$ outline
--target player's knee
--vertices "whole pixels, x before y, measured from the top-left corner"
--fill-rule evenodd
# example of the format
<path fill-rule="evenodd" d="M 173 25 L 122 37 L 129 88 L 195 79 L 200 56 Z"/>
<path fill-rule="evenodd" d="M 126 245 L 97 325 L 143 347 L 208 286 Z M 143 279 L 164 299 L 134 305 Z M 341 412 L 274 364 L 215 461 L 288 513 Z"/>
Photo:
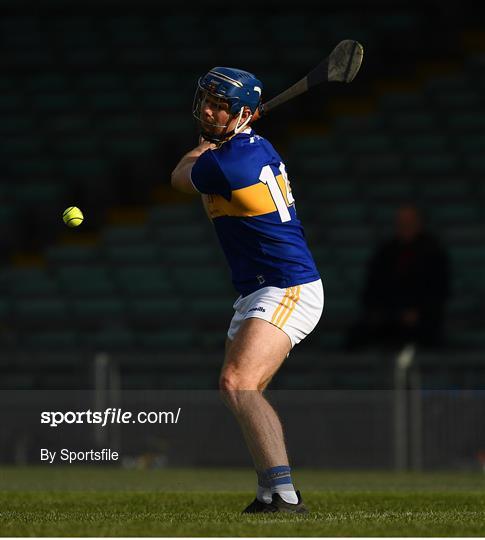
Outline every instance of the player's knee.
<path fill-rule="evenodd" d="M 219 388 L 221 396 L 224 402 L 232 408 L 239 408 L 243 401 L 247 399 L 251 393 L 258 390 L 258 384 L 234 372 L 226 371 L 221 376 L 219 380 Z"/>

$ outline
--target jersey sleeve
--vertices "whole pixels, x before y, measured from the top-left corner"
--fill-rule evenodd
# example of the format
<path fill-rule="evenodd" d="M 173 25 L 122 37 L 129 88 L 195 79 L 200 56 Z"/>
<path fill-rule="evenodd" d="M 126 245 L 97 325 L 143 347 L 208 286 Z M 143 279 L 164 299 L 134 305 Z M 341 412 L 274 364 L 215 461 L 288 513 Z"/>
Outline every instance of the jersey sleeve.
<path fill-rule="evenodd" d="M 192 167 L 191 176 L 192 183 L 197 191 L 204 194 L 217 194 L 223 196 L 226 200 L 230 200 L 231 196 L 231 187 L 225 175 L 212 151 L 208 150 L 200 156 Z"/>

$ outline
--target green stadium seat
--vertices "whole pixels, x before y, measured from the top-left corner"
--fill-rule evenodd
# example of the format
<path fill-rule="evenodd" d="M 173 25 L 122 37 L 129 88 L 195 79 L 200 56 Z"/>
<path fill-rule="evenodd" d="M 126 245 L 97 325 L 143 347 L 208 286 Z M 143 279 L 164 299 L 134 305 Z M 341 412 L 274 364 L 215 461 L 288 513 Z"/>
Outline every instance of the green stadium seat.
<path fill-rule="evenodd" d="M 65 192 L 65 186 L 59 182 L 40 182 L 34 183 L 31 182 L 15 186 L 13 195 L 17 203 L 22 206 L 26 204 L 36 203 L 43 204 L 60 201 Z"/>
<path fill-rule="evenodd" d="M 177 94 L 174 89 L 173 91 L 157 91 L 145 92 L 140 99 L 145 109 L 171 109 L 178 108 L 183 109 L 187 106 L 187 102 L 185 94 L 178 92 Z"/>
<path fill-rule="evenodd" d="M 128 329 L 107 329 L 92 333 L 83 333 L 80 337 L 80 344 L 92 348 L 107 350 L 120 349 L 122 350 L 126 348 L 133 347 L 135 344 L 135 336 L 134 332 Z"/>
<path fill-rule="evenodd" d="M 343 155 L 339 155 L 334 153 L 324 154 L 322 151 L 319 156 L 318 154 L 306 157 L 300 164 L 300 169 L 302 170 L 302 174 L 318 175 L 322 177 L 325 175 L 343 171 L 348 169 L 348 159 Z"/>
<path fill-rule="evenodd" d="M 28 67 L 44 67 L 50 68 L 54 64 L 52 51 L 37 49 L 23 49 L 25 50 L 16 49 L 11 52 L 11 57 L 13 61 L 17 66 L 25 68 Z"/>
<path fill-rule="evenodd" d="M 483 174 L 485 171 L 485 156 L 480 154 L 470 155 L 465 158 L 465 162 L 467 170 L 473 173 Z"/>
<path fill-rule="evenodd" d="M 114 292 L 115 288 L 114 282 L 106 268 L 102 267 L 96 267 L 88 265 L 70 265 L 57 268 L 57 272 L 58 276 L 64 290 L 76 294 L 109 294 Z"/>
<path fill-rule="evenodd" d="M 64 174 L 73 177 L 99 177 L 97 176 L 105 177 L 109 177 L 111 171 L 109 162 L 102 158 L 93 157 L 91 158 L 81 158 L 64 159 L 61 164 Z"/>
<path fill-rule="evenodd" d="M 353 162 L 353 170 L 361 174 L 372 175 L 392 175 L 401 173 L 403 166 L 403 158 L 398 152 L 388 152 L 386 153 L 363 154 L 356 156 Z"/>
<path fill-rule="evenodd" d="M 199 298 L 192 298 L 190 302 L 190 312 L 197 315 L 205 315 L 210 316 L 214 314 L 229 315 L 227 316 L 232 317 L 233 311 L 232 307 L 235 301 L 233 296 L 213 296 L 215 295 Z"/>
<path fill-rule="evenodd" d="M 1 387 L 9 390 L 27 390 L 34 389 L 36 382 L 36 378 L 35 374 L 31 373 L 8 373 L 4 375 L 3 374 L 0 384 Z"/>
<path fill-rule="evenodd" d="M 218 376 L 211 373 L 206 374 L 206 373 L 189 374 L 179 373 L 174 374 L 166 373 L 161 376 L 157 382 L 157 387 L 161 386 L 163 389 L 172 390 L 214 390 L 218 388 Z"/>
<path fill-rule="evenodd" d="M 311 188 L 312 198 L 316 198 L 326 200 L 354 198 L 357 194 L 357 188 L 354 182 L 348 180 L 346 181 L 326 179 L 319 182 L 312 184 Z"/>
<path fill-rule="evenodd" d="M 459 162 L 456 156 L 448 153 L 415 155 L 409 156 L 406 161 L 407 169 L 410 173 L 433 174 L 447 174 L 455 172 L 459 169 Z"/>
<path fill-rule="evenodd" d="M 5 298 L 1 298 L 0 301 L 0 317 L 4 319 L 5 320 L 10 316 L 11 310 L 11 302 Z"/>
<path fill-rule="evenodd" d="M 441 106 L 448 111 L 454 108 L 460 108 L 464 109 L 475 110 L 480 107 L 480 94 L 474 90 L 468 89 L 467 90 L 447 92 L 443 92 L 435 96 L 434 101 L 434 105 Z"/>
<path fill-rule="evenodd" d="M 10 164 L 10 169 L 13 173 L 24 176 L 39 177 L 40 175 L 53 177 L 55 173 L 55 165 L 53 159 L 45 157 L 36 157 L 29 159 L 12 161 Z"/>
<path fill-rule="evenodd" d="M 348 225 L 350 226 L 345 225 L 333 228 L 330 228 L 326 231 L 328 240 L 336 247 L 369 245 L 373 243 L 373 234 L 371 228 L 362 225 L 356 226 Z"/>
<path fill-rule="evenodd" d="M 156 147 L 153 138 L 140 136 L 132 136 L 130 137 L 119 138 L 110 140 L 106 145 L 110 152 L 116 155 L 123 155 L 124 157 L 137 154 L 151 154 Z"/>
<path fill-rule="evenodd" d="M 65 47 L 64 54 L 67 62 L 76 65 L 85 65 L 91 68 L 96 65 L 101 66 L 109 65 L 110 59 L 108 50 L 100 47 L 95 47 L 90 43 L 83 47 Z"/>
<path fill-rule="evenodd" d="M 33 115 L 29 115 L 22 113 L 16 113 L 5 111 L 2 115 L 2 120 L 0 123 L 0 134 L 17 134 L 24 136 L 26 132 L 31 132 L 35 127 L 35 119 Z"/>
<path fill-rule="evenodd" d="M 109 225 L 104 227 L 102 234 L 103 240 L 107 245 L 115 245 L 119 244 L 123 245 L 128 244 L 138 244 L 147 240 L 149 236 L 149 229 L 143 225 Z"/>
<path fill-rule="evenodd" d="M 95 155 L 99 150 L 99 142 L 95 137 L 91 136 L 87 137 L 78 137 L 64 138 L 58 141 L 56 148 L 65 155 L 87 155 L 90 157 Z"/>
<path fill-rule="evenodd" d="M 401 114 L 397 113 L 392 116 L 389 121 L 393 129 L 398 130 L 420 131 L 425 130 L 434 130 L 436 126 L 436 122 L 432 113 L 422 112 L 417 112 L 415 113 L 405 113 Z"/>
<path fill-rule="evenodd" d="M 367 260 L 364 261 L 364 264 L 360 264 L 355 266 L 347 265 L 342 268 L 343 275 L 346 283 L 351 290 L 361 290 L 364 286 L 366 274 L 367 264 L 370 260 L 370 252 Z"/>
<path fill-rule="evenodd" d="M 378 230 L 379 230 L 385 234 L 389 232 L 394 228 L 395 216 L 397 208 L 396 205 L 383 204 L 379 204 L 375 203 L 372 207 L 369 212 L 369 220 L 374 226 Z"/>
<path fill-rule="evenodd" d="M 169 330 L 161 330 L 157 332 L 141 332 L 137 333 L 137 340 L 140 345 L 144 347 L 165 350 L 171 348 L 175 349 L 186 348 L 192 345 L 194 341 L 194 333 L 189 329 L 173 329 Z"/>
<path fill-rule="evenodd" d="M 340 293 L 346 289 L 346 284 L 344 276 L 343 271 L 339 264 L 332 258 L 325 263 L 325 261 L 322 261 L 320 270 L 324 291 L 338 291 L 340 295 Z"/>
<path fill-rule="evenodd" d="M 334 121 L 334 127 L 339 137 L 342 137 L 342 132 L 351 133 L 354 137 L 358 134 L 365 134 L 366 137 L 372 131 L 380 133 L 387 129 L 387 119 L 384 115 L 380 115 L 374 115 L 361 116 L 339 115 Z"/>
<path fill-rule="evenodd" d="M 297 45 L 295 42 L 294 46 L 288 48 L 285 57 L 287 62 L 291 65 L 293 65 L 299 69 L 303 64 L 311 66 L 316 65 L 322 60 L 321 50 L 311 45 Z M 266 52 L 269 62 L 271 58 L 271 53 L 268 49 Z M 293 31 L 286 33 L 287 39 L 294 34 Z"/>
<path fill-rule="evenodd" d="M 434 77 L 425 82 L 425 89 L 434 94 L 440 94 L 452 92 L 461 92 L 469 90 L 470 84 L 462 74 L 456 74 L 458 75 L 438 76 Z"/>
<path fill-rule="evenodd" d="M 208 220 L 205 227 L 203 222 L 198 222 L 176 225 L 171 224 L 156 226 L 153 227 L 152 232 L 157 239 L 165 245 L 191 246 L 195 245 L 200 246 L 201 242 L 206 246 L 210 241 L 215 239 L 213 234 L 213 230 Z"/>
<path fill-rule="evenodd" d="M 124 300 L 118 297 L 111 297 L 82 298 L 69 300 L 69 313 L 78 317 L 100 320 L 98 321 L 104 323 L 106 318 L 113 319 L 119 319 L 126 315 L 126 306 Z"/>
<path fill-rule="evenodd" d="M 468 202 L 464 202 L 462 203 L 449 203 L 438 205 L 433 205 L 428 208 L 427 212 L 431 219 L 436 224 L 455 223 L 458 224 L 468 224 L 479 223 L 480 219 L 480 215 L 477 207 L 473 206 Z"/>
<path fill-rule="evenodd" d="M 154 72 L 143 73 L 139 75 L 131 81 L 132 87 L 137 90 L 153 90 L 172 89 L 177 80 L 176 74 L 171 72 L 166 72 L 152 71 Z"/>
<path fill-rule="evenodd" d="M 154 296 L 171 292 L 173 286 L 170 279 L 170 276 L 166 269 L 158 265 L 148 265 L 142 266 L 122 267 L 116 269 L 116 280 L 121 290 L 127 294 L 135 296 L 140 295 L 147 294 Z"/>
<path fill-rule="evenodd" d="M 100 248 L 96 245 L 78 245 L 56 245 L 48 247 L 45 252 L 49 262 L 54 265 L 71 263 L 75 264 L 80 263 L 87 263 L 91 262 L 96 263 L 100 257 Z"/>
<path fill-rule="evenodd" d="M 109 18 L 105 21 L 106 28 L 111 34 L 116 35 L 132 34 L 133 33 L 143 32 L 144 37 L 149 29 L 147 25 L 148 21 L 145 17 L 134 15 L 116 15 Z"/>
<path fill-rule="evenodd" d="M 71 349 L 78 346 L 78 334 L 74 331 L 68 331 L 60 330 L 58 331 L 42 331 L 44 332 L 33 331 L 26 334 L 22 339 L 22 344 L 28 347 L 33 347 L 36 349 L 54 349 L 67 348 Z"/>
<path fill-rule="evenodd" d="M 177 292 L 183 291 L 187 294 L 196 295 L 204 295 L 209 291 L 214 294 L 219 294 L 223 291 L 228 291 L 232 289 L 229 270 L 220 266 L 202 266 L 196 267 L 192 265 L 190 266 L 178 266 L 172 277 L 176 285 Z"/>
<path fill-rule="evenodd" d="M 132 107 L 132 100 L 131 96 L 128 92 L 120 91 L 115 91 L 107 92 L 99 91 L 90 95 L 89 104 L 91 108 L 98 112 L 100 112 L 117 109 L 122 110 Z"/>
<path fill-rule="evenodd" d="M 51 117 L 45 122 L 49 125 L 58 133 L 63 137 L 66 133 L 72 135 L 77 138 L 79 136 L 79 132 L 86 131 L 91 129 L 91 123 L 88 115 L 81 115 L 74 112 L 70 112 L 68 113 L 64 112 L 62 113 Z"/>
<path fill-rule="evenodd" d="M 422 110 L 424 107 L 424 97 L 421 93 L 409 92 L 389 92 L 379 97 L 379 106 L 385 110 L 389 110 L 392 112 L 404 109 L 409 111 L 412 110 Z"/>
<path fill-rule="evenodd" d="M 190 246 L 181 245 L 165 246 L 163 249 L 163 256 L 164 260 L 172 261 L 175 263 L 185 265 L 192 263 L 197 266 L 200 264 L 209 263 L 215 259 L 219 254 L 215 245 L 205 243 L 201 245 L 188 245 Z"/>
<path fill-rule="evenodd" d="M 446 120 L 449 129 L 454 130 L 482 130 L 485 126 L 485 114 L 478 111 L 471 112 L 455 113 L 452 112 L 447 115 Z"/>
<path fill-rule="evenodd" d="M 463 318 L 465 319 L 468 317 L 478 314 L 480 309 L 480 301 L 476 295 L 469 294 L 467 295 L 455 296 L 451 298 L 447 308 L 448 314 L 451 320 L 459 320 Z"/>
<path fill-rule="evenodd" d="M 337 261 L 341 262 L 344 267 L 348 265 L 362 266 L 366 264 L 370 257 L 373 249 L 373 245 L 369 243 L 362 244 L 364 245 L 344 246 L 335 246 L 334 251 Z"/>
<path fill-rule="evenodd" d="M 206 349 L 214 350 L 220 352 L 224 350 L 226 338 L 227 336 L 226 331 L 221 331 L 217 330 L 215 331 L 205 330 L 198 333 L 195 338 L 196 344 Z"/>
<path fill-rule="evenodd" d="M 452 331 L 448 337 L 448 341 L 449 345 L 462 348 L 469 349 L 478 349 L 485 350 L 485 332 L 481 329 L 464 329 L 460 330 L 456 330 Z"/>
<path fill-rule="evenodd" d="M 107 260 L 112 264 L 125 263 L 151 263 L 162 262 L 164 258 L 163 249 L 154 243 L 146 242 L 140 244 L 114 245 L 103 246 L 103 252 Z"/>
<path fill-rule="evenodd" d="M 82 106 L 77 95 L 63 92 L 48 92 L 50 93 L 37 94 L 32 97 L 32 103 L 35 108 L 41 111 L 76 111 Z"/>
<path fill-rule="evenodd" d="M 16 269 L 18 270 L 12 271 L 8 279 L 10 291 L 16 296 L 54 296 L 59 290 L 59 286 L 56 279 L 43 270 L 33 269 Z"/>
<path fill-rule="evenodd" d="M 197 203 L 187 204 L 163 205 L 159 205 L 151 207 L 149 214 L 149 221 L 152 225 L 187 223 L 198 221 L 203 214 L 203 210 L 199 200 Z"/>
<path fill-rule="evenodd" d="M 41 145 L 39 140 L 35 138 L 31 137 L 24 137 L 14 138 L 12 137 L 2 142 L 2 149 L 5 153 L 20 159 L 22 156 L 38 154 L 41 150 Z"/>
<path fill-rule="evenodd" d="M 330 241 L 325 241 L 321 243 L 316 243 L 311 249 L 312 254 L 317 264 L 329 265 L 329 261 L 333 261 L 333 249 L 331 246 L 331 237 L 329 236 Z"/>
<path fill-rule="evenodd" d="M 65 298 L 55 297 L 18 299 L 13 302 L 13 310 L 18 319 L 33 319 L 45 322 L 51 320 L 63 320 L 67 316 L 69 312 Z"/>
<path fill-rule="evenodd" d="M 453 246 L 449 248 L 450 253 L 458 268 L 461 268 L 463 264 L 467 269 L 470 265 L 477 264 L 481 264 L 484 271 L 484 278 L 485 276 L 485 247 L 482 243 L 477 245 L 459 246 Z"/>
<path fill-rule="evenodd" d="M 445 152 L 449 143 L 449 137 L 447 134 L 437 133 L 429 133 L 425 134 L 414 134 L 411 136 L 400 136 L 396 137 L 397 146 L 404 152 L 415 153 L 438 153 Z"/>
<path fill-rule="evenodd" d="M 395 32 L 403 31 L 401 32 L 415 31 L 416 27 L 420 24 L 422 17 L 420 13 L 416 12 L 394 11 L 396 12 L 385 12 L 375 15 L 370 18 L 370 23 L 373 27 L 388 30 Z"/>
<path fill-rule="evenodd" d="M 32 72 L 27 80 L 27 83 L 30 91 L 34 93 L 39 92 L 46 92 L 55 93 L 59 92 L 64 93 L 67 89 L 68 84 L 67 77 L 61 73 L 51 72 L 37 72 L 39 73 Z"/>
<path fill-rule="evenodd" d="M 317 134 L 313 135 L 302 135 L 291 142 L 290 148 L 290 152 L 297 156 L 310 156 L 318 152 L 323 152 L 326 154 L 330 154 L 335 148 L 335 142 L 333 137 L 326 135 L 320 135 Z"/>
<path fill-rule="evenodd" d="M 466 179 L 458 178 L 447 180 L 440 180 L 436 182 L 430 181 L 418 183 L 416 187 L 418 196 L 428 201 L 439 200 L 449 200 L 450 202 L 461 201 L 465 204 L 471 193 L 470 183 Z"/>
<path fill-rule="evenodd" d="M 110 90 L 113 91 L 119 90 L 125 88 L 126 83 L 122 75 L 116 72 L 96 72 L 84 73 L 82 78 L 80 80 L 80 85 L 88 91 Z"/>
<path fill-rule="evenodd" d="M 4 111 L 12 111 L 19 110 L 23 108 L 24 104 L 22 96 L 18 94 L 4 93 L 0 93 L 0 110 L 3 114 Z"/>
<path fill-rule="evenodd" d="M 414 193 L 414 186 L 411 180 L 405 179 L 387 178 L 381 182 L 368 182 L 365 188 L 366 194 L 372 199 L 401 200 L 406 200 L 412 197 Z"/>
<path fill-rule="evenodd" d="M 446 243 L 450 246 L 475 245 L 485 245 L 485 231 L 480 224 L 476 225 L 472 224 L 471 225 L 457 226 L 445 231 Z"/>
<path fill-rule="evenodd" d="M 340 350 L 344 343 L 345 336 L 343 331 L 340 331 L 327 329 L 316 333 L 314 337 L 316 341 L 323 351 L 327 351 L 334 350 L 332 351 Z M 326 308 L 324 306 L 324 314 Z"/>
<path fill-rule="evenodd" d="M 485 152 L 485 134 L 473 133 L 453 133 L 453 140 L 454 144 L 457 149 L 464 154 L 476 154 L 476 157 L 480 157 L 481 153 Z"/>
<path fill-rule="evenodd" d="M 482 261 L 478 263 L 474 263 L 473 265 L 460 267 L 460 276 L 465 283 L 466 284 L 467 292 L 473 292 L 483 294 L 485 291 L 485 282 L 483 278 L 485 274 L 485 266 Z"/>
<path fill-rule="evenodd" d="M 175 296 L 172 290 L 172 296 L 167 295 L 160 298 L 146 298 L 136 297 L 132 298 L 127 301 L 128 308 L 131 314 L 135 316 L 150 317 L 166 317 L 166 318 L 183 315 L 185 311 L 184 306 L 185 305 L 180 296 Z"/>
<path fill-rule="evenodd" d="M 111 114 L 102 116 L 96 119 L 96 123 L 95 128 L 97 132 L 101 134 L 112 133 L 127 132 L 143 131 L 144 127 L 142 118 L 138 116 L 124 112 L 122 113 L 112 112 Z"/>
<path fill-rule="evenodd" d="M 353 153 L 359 152 L 366 153 L 385 153 L 392 150 L 394 146 L 394 141 L 388 134 L 370 134 L 366 137 L 349 137 L 346 143 L 348 150 Z"/>
<path fill-rule="evenodd" d="M 125 64 L 154 66 L 159 65 L 160 59 L 160 51 L 153 47 L 142 46 L 138 45 L 137 47 L 122 49 L 118 51 L 119 59 Z"/>
<path fill-rule="evenodd" d="M 348 225 L 365 222 L 368 210 L 366 204 L 362 202 L 343 202 L 339 204 L 325 209 L 320 219 L 324 222 L 333 223 L 344 223 Z"/>

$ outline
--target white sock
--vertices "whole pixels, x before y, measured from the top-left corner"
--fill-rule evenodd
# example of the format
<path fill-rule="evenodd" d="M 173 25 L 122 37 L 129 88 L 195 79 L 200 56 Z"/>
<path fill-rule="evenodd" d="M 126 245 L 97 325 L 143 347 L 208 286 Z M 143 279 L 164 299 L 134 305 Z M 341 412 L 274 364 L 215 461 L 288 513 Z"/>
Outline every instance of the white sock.
<path fill-rule="evenodd" d="M 298 497 L 294 488 L 292 484 L 283 484 L 272 488 L 272 493 L 278 493 L 282 499 L 286 502 L 290 504 L 298 504 Z"/>

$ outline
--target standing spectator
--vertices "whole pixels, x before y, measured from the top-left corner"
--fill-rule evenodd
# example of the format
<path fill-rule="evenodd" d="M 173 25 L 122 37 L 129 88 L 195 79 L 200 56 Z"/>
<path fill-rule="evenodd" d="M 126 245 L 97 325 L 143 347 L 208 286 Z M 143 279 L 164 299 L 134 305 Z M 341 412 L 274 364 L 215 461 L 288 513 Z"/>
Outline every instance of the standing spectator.
<path fill-rule="evenodd" d="M 445 307 L 449 291 L 449 267 L 448 256 L 438 239 L 424 228 L 422 217 L 417 208 L 410 203 L 399 207 L 396 215 L 394 235 L 377 247 L 368 265 L 366 279 L 362 295 L 362 312 L 358 321 L 350 328 L 346 345 L 349 350 L 365 349 L 369 347 L 397 348 L 409 343 L 428 348 L 439 347 L 443 342 L 443 327 Z"/>

